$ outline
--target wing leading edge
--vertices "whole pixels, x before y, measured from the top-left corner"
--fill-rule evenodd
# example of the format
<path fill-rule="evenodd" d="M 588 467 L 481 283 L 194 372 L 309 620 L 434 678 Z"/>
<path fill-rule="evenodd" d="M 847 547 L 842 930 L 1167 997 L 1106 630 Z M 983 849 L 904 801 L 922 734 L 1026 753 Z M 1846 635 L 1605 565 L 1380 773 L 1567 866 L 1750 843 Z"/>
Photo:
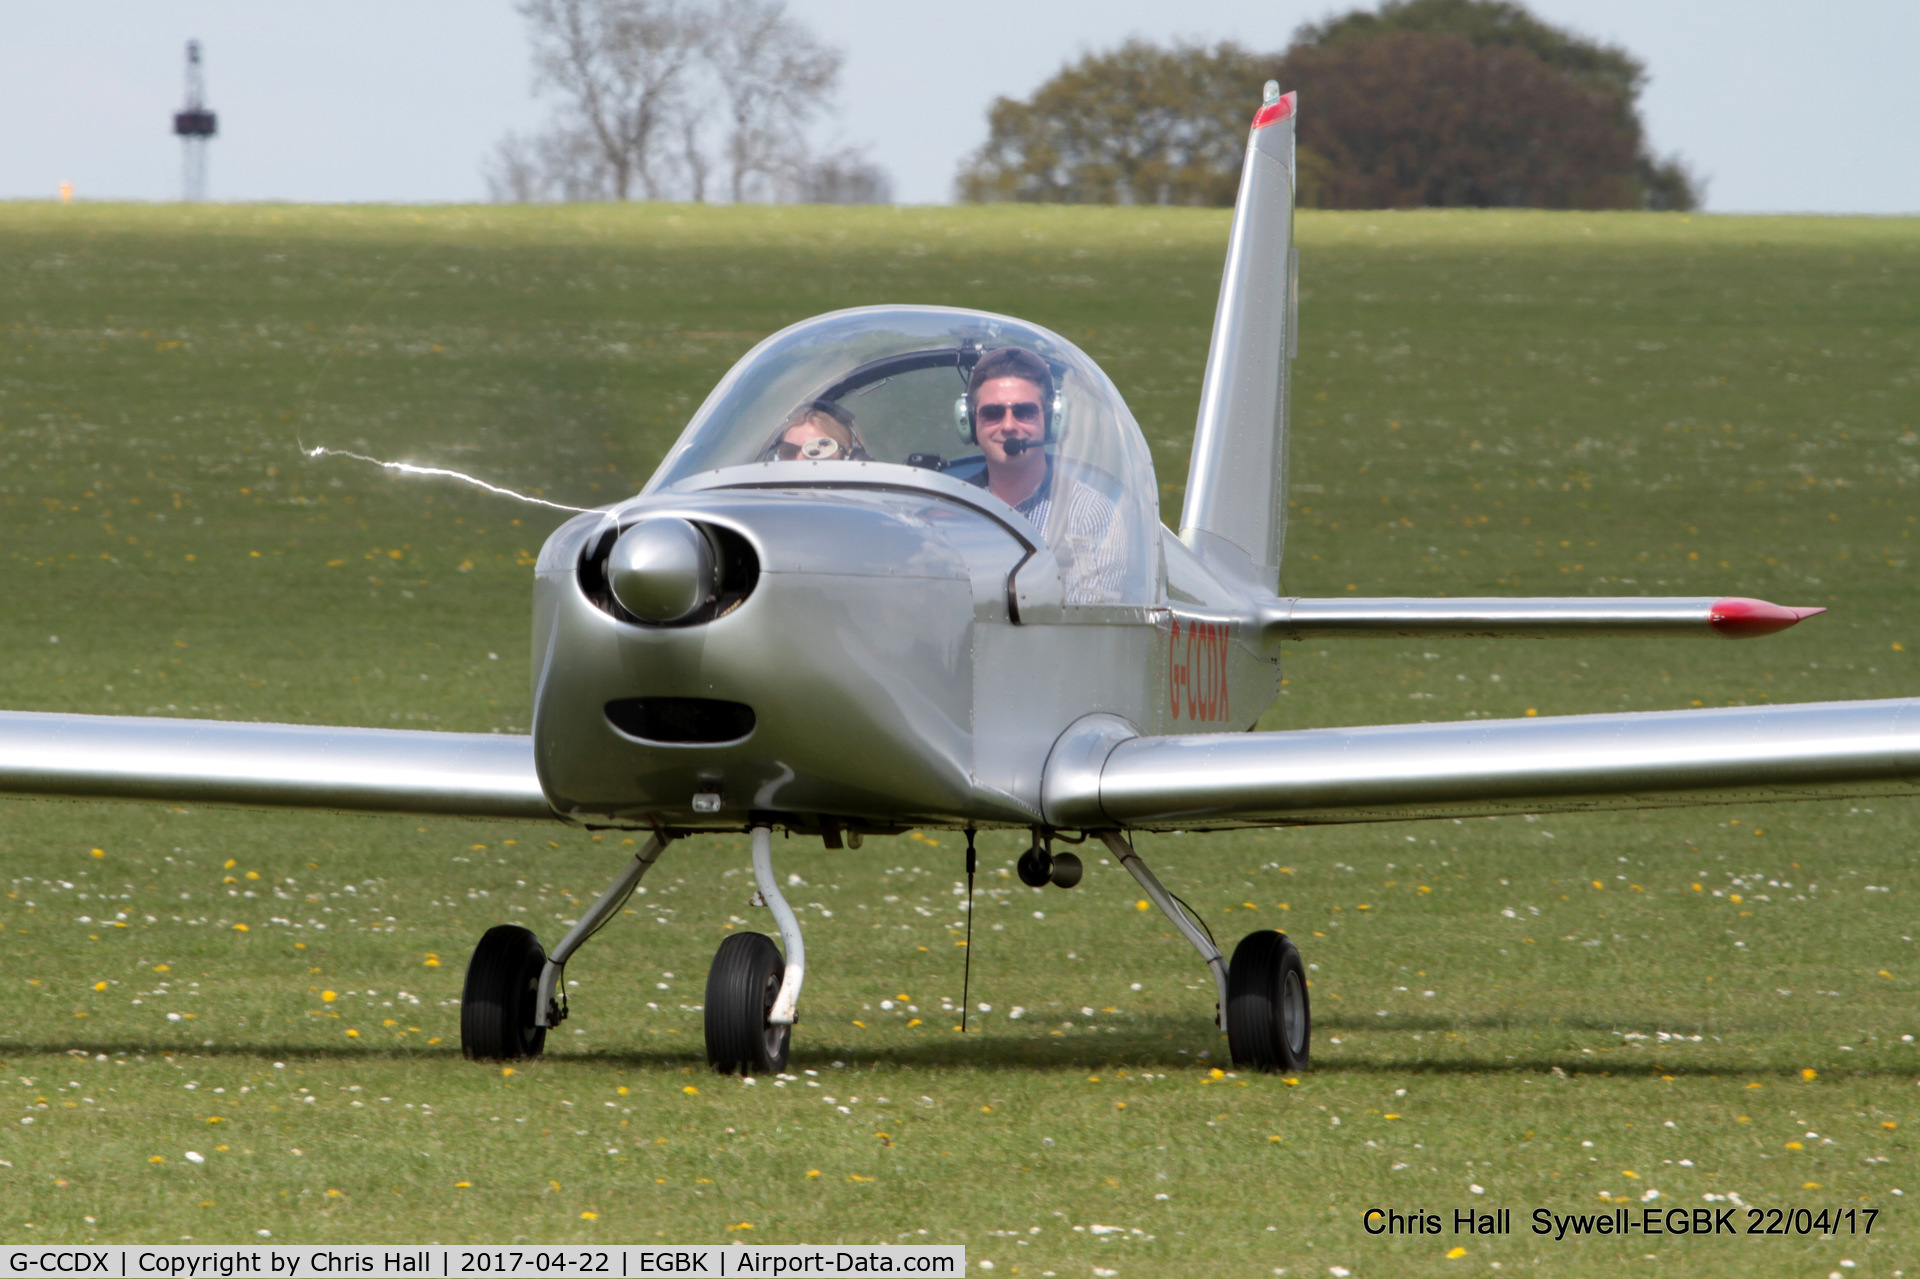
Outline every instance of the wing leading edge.
<path fill-rule="evenodd" d="M 0 712 L 0 794 L 72 799 L 111 799 L 528 820 L 555 818 L 537 779 L 531 737 L 136 717 Z"/>
<path fill-rule="evenodd" d="M 1316 824 L 1828 798 L 1845 795 L 1920 795 L 1920 699 L 1890 700 L 1253 733 L 1144 737 L 1115 716 L 1097 715 L 1081 720 L 1056 743 L 1044 774 L 1042 802 L 1048 822 L 1061 827 L 1203 828 L 1212 826 Z"/>

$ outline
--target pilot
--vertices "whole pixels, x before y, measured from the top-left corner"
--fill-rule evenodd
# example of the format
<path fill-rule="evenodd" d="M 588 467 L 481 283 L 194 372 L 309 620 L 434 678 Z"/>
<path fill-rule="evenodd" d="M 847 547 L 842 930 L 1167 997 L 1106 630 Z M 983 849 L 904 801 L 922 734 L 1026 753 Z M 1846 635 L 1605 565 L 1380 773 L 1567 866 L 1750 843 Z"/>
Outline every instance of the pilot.
<path fill-rule="evenodd" d="M 840 404 L 828 400 L 812 400 L 792 411 L 762 455 L 760 460 L 872 460 L 854 425 L 854 416 Z"/>
<path fill-rule="evenodd" d="M 1018 511 L 1045 538 L 1062 565 L 1069 603 L 1117 602 L 1122 596 L 1124 571 L 1115 547 L 1116 508 L 1112 497 L 1093 484 L 1065 480 L 1049 451 L 1055 390 L 1052 371 L 1044 360 L 1023 348 L 1003 347 L 984 352 L 975 364 L 968 381 L 967 406 L 974 437 L 986 462 L 985 472 L 974 481 Z"/>

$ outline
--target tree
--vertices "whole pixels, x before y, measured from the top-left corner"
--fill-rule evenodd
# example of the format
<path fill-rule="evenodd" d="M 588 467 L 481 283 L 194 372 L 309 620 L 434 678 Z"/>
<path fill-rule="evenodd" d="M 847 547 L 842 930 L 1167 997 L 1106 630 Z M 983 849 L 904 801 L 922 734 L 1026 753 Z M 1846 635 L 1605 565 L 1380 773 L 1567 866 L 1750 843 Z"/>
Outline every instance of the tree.
<path fill-rule="evenodd" d="M 1637 206 L 1657 211 L 1684 211 L 1698 207 L 1705 185 L 1678 156 L 1661 161 L 1647 152 L 1636 100 L 1647 82 L 1646 65 L 1622 48 L 1587 40 L 1538 20 L 1521 5 L 1498 0 L 1386 0 L 1377 12 L 1357 11 L 1321 23 L 1304 26 L 1296 33 L 1294 52 L 1307 47 L 1327 49 L 1353 45 L 1398 32 L 1459 35 L 1480 48 L 1520 49 L 1586 87 L 1609 93 L 1614 100 L 1617 124 L 1633 137 L 1636 151 L 1631 182 L 1637 189 Z"/>
<path fill-rule="evenodd" d="M 1502 0 L 1386 0 L 1377 12 L 1357 11 L 1317 24 L 1306 24 L 1295 33 L 1295 46 L 1325 48 L 1355 44 L 1400 31 L 1460 35 L 1479 47 L 1499 46 L 1526 50 L 1544 64 L 1611 91 L 1629 108 L 1646 82 L 1645 66 L 1620 47 L 1595 43 L 1540 21 L 1522 6 Z"/>
<path fill-rule="evenodd" d="M 1625 51 L 1549 26 L 1506 0 L 1389 0 L 1376 12 L 1359 11 L 1302 28 L 1284 54 L 1256 55 L 1233 45 L 1163 49 L 1137 41 L 1066 67 L 1025 102 L 999 98 L 989 112 L 989 141 L 963 165 L 957 184 L 961 199 L 1230 204 L 1235 196 L 1249 117 L 1266 78 L 1301 92 L 1297 198 L 1306 206 L 1379 207 L 1436 204 L 1682 209 L 1698 204 L 1698 182 L 1678 159 L 1658 160 L 1647 153 L 1636 105 L 1645 67 Z"/>
<path fill-rule="evenodd" d="M 836 87 L 842 60 L 840 52 L 819 44 L 803 26 L 786 15 L 783 0 L 721 0 L 710 57 L 731 127 L 725 149 L 731 197 L 736 203 L 745 200 L 756 177 L 774 183 L 805 154 L 803 127 L 823 110 Z"/>
<path fill-rule="evenodd" d="M 557 149 L 561 154 L 575 148 L 582 133 L 597 147 L 596 163 L 604 166 L 614 199 L 628 199 L 636 177 L 648 198 L 659 196 L 658 142 L 679 103 L 689 68 L 709 38 L 709 24 L 700 12 L 683 10 L 674 0 L 521 0 L 519 10 L 532 31 L 537 87 L 557 91 L 564 99 L 562 126 L 553 137 L 574 143 Z"/>
<path fill-rule="evenodd" d="M 1299 87 L 1305 105 L 1300 117 L 1298 149 L 1308 157 L 1298 195 L 1303 205 L 1337 208 L 1438 207 L 1633 208 L 1645 203 L 1635 168 L 1637 136 L 1620 126 L 1613 94 L 1555 71 L 1524 49 L 1498 45 L 1477 46 L 1460 35 L 1403 31 L 1354 42 L 1294 48 L 1283 63 L 1288 83 Z"/>
<path fill-rule="evenodd" d="M 808 144 L 806 127 L 829 108 L 843 58 L 787 14 L 783 0 L 519 0 L 533 43 L 537 91 L 552 91 L 562 100 L 557 119 L 547 131 L 532 136 L 506 135 L 481 165 L 490 194 L 497 201 L 628 199 L 636 187 L 648 199 L 672 195 L 705 201 L 715 171 L 724 171 L 731 198 L 884 199 L 891 188 L 886 176 L 861 154 L 845 148 L 815 157 Z"/>
<path fill-rule="evenodd" d="M 812 158 L 791 175 L 789 197 L 800 203 L 836 204 L 883 204 L 892 201 L 892 188 L 889 176 L 857 150 L 843 150 Z"/>
<path fill-rule="evenodd" d="M 509 132 L 481 165 L 491 200 L 498 202 L 587 201 L 613 199 L 612 178 L 596 139 L 580 128 L 557 127 L 543 134 L 527 137 Z"/>
<path fill-rule="evenodd" d="M 1109 53 L 1088 55 L 1060 72 L 1025 102 L 999 97 L 989 111 L 989 141 L 964 164 L 957 183 L 961 199 L 971 201 L 1230 205 L 1236 192 L 1250 103 L 1257 103 L 1261 84 L 1271 72 L 1266 61 L 1232 43 L 1164 49 L 1136 39 Z"/>

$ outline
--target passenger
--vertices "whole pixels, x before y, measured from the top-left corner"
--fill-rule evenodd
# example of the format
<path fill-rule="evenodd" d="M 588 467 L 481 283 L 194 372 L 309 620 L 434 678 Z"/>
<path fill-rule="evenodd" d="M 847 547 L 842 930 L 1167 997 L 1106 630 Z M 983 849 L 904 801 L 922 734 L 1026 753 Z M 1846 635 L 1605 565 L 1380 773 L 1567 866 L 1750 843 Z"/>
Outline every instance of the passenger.
<path fill-rule="evenodd" d="M 1116 511 L 1113 497 L 1093 485 L 1061 475 L 1048 449 L 1053 429 L 1054 384 L 1051 370 L 1043 359 L 1024 349 L 1005 347 L 984 352 L 969 375 L 967 406 L 974 440 L 980 446 L 987 468 L 976 482 L 1024 516 L 1046 540 L 1061 563 L 1069 603 L 1118 602 L 1124 589 L 1124 566 L 1116 549 Z"/>
<path fill-rule="evenodd" d="M 760 460 L 872 460 L 854 425 L 854 415 L 836 402 L 825 400 L 814 400 L 802 405 L 790 414 L 773 440 L 762 453 Z"/>

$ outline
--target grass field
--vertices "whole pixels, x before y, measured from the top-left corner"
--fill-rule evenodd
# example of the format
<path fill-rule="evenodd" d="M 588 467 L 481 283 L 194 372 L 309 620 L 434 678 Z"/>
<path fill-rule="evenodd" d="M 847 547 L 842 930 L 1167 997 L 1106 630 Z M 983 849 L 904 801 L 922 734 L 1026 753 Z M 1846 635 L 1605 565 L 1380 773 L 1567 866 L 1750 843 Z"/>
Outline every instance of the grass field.
<path fill-rule="evenodd" d="M 1149 859 L 1225 935 L 1285 926 L 1315 965 L 1316 1069 L 1294 1078 L 1225 1076 L 1206 974 L 1113 866 L 1094 864 L 1080 890 L 1037 894 L 1002 876 L 1016 844 L 986 840 L 969 1035 L 954 1034 L 960 841 L 934 830 L 838 854 L 786 844 L 813 957 L 792 1079 L 742 1083 L 706 1073 L 696 1010 L 711 953 L 749 891 L 743 838 L 676 846 L 626 918 L 572 964 L 574 1014 L 545 1061 L 508 1072 L 459 1059 L 456 998 L 468 948 L 487 925 L 518 919 L 553 941 L 619 862 L 621 837 L 508 825 L 19 802 L 0 807 L 0 1241 L 558 1241 L 958 1242 L 1001 1275 L 1612 1273 L 1626 1263 L 1672 1274 L 1881 1275 L 1920 1271 L 1917 807 L 1890 801 L 1149 838 Z M 821 309 L 898 300 L 990 307 L 1055 327 L 1100 359 L 1141 418 L 1175 519 L 1227 223 L 1224 213 L 1127 210 L 137 208 L 0 204 L 0 707 L 524 732 L 530 563 L 555 513 L 298 453 L 302 441 L 438 463 L 583 506 L 633 492 L 716 377 L 760 336 Z M 1920 625 L 1913 564 L 1920 467 L 1920 222 L 1493 213 L 1306 215 L 1288 590 L 1302 594 L 1751 594 L 1832 613 L 1762 642 L 1346 642 L 1296 650 L 1269 727 L 1915 695 Z M 1871 1234 L 1540 1238 L 1532 1211 L 1740 1207 L 1878 1210 Z M 1369 1237 L 1368 1206 L 1441 1213 L 1449 1234 Z M 1513 1209 L 1511 1236 L 1454 1236 L 1453 1211 Z"/>

